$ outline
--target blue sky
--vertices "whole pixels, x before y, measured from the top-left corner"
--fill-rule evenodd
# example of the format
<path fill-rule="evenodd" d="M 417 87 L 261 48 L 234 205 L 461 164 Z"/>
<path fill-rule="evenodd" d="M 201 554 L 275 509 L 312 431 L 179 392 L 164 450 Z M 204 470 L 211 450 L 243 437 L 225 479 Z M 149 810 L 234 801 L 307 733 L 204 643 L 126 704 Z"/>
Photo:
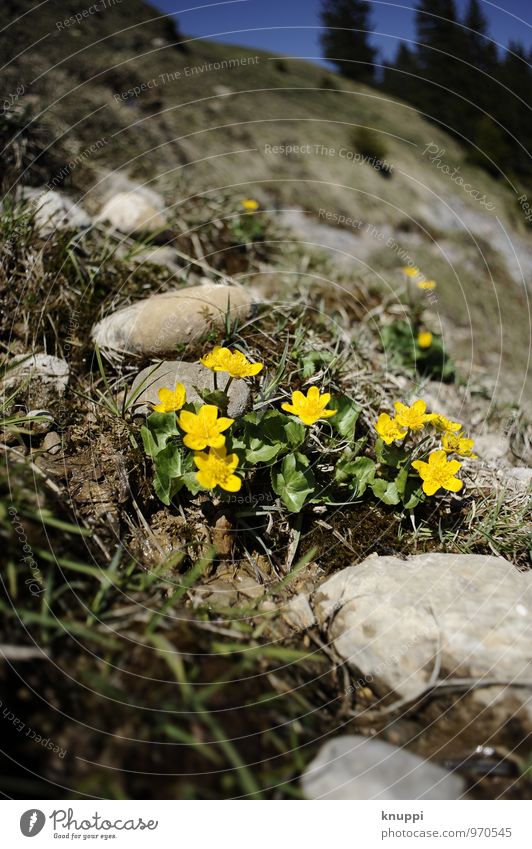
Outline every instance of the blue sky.
<path fill-rule="evenodd" d="M 156 6 L 165 12 L 175 13 L 183 32 L 194 36 L 209 37 L 224 42 L 260 48 L 285 55 L 320 59 L 318 36 L 320 0 L 232 0 L 228 2 L 212 2 L 201 0 L 152 0 Z M 388 0 L 371 0 L 375 34 L 373 40 L 387 58 L 393 56 L 398 42 L 414 38 L 414 0 L 401 0 L 395 3 Z M 489 19 L 492 39 L 504 46 L 511 40 L 518 40 L 532 47 L 532 0 L 482 0 L 484 11 Z M 457 7 L 463 11 L 467 6 L 467 0 L 457 0 Z"/>

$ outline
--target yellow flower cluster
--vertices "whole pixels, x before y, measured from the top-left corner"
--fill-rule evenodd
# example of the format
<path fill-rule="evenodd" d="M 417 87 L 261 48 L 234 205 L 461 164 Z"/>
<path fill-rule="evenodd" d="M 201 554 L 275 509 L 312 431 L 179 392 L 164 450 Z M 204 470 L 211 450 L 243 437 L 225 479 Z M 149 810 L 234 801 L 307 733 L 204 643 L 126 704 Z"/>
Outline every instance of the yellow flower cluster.
<path fill-rule="evenodd" d="M 186 388 L 179 382 L 174 389 L 162 388 L 158 390 L 159 404 L 153 406 L 155 412 L 166 413 L 182 411 L 176 421 L 184 433 L 183 440 L 184 445 L 195 452 L 203 452 L 208 447 L 209 453 L 195 453 L 194 461 L 198 471 L 195 476 L 202 487 L 213 490 L 217 485 L 228 492 L 237 492 L 241 488 L 242 480 L 234 474 L 239 462 L 236 454 L 227 454 L 224 433 L 234 423 L 233 419 L 219 415 L 219 409 L 213 404 L 203 404 L 197 413 L 182 409 L 186 402 Z M 203 365 L 214 372 L 225 372 L 233 379 L 242 379 L 255 376 L 263 369 L 263 364 L 250 362 L 243 353 L 217 346 L 200 360 Z M 245 203 L 256 204 L 254 200 Z"/>
<path fill-rule="evenodd" d="M 242 481 L 235 473 L 239 462 L 236 454 L 227 454 L 225 434 L 235 420 L 220 415 L 217 407 L 212 404 L 203 404 L 197 413 L 182 409 L 186 402 L 186 390 L 182 384 L 177 384 L 174 389 L 161 388 L 158 393 L 160 403 L 154 406 L 154 411 L 162 413 L 181 412 L 176 421 L 184 434 L 183 444 L 194 452 L 194 459 L 197 469 L 196 478 L 202 487 L 213 490 L 217 485 L 227 491 L 236 492 L 240 489 Z M 332 396 L 328 392 L 321 393 L 317 386 L 311 386 L 305 395 L 300 391 L 295 391 L 292 395 L 291 403 L 283 403 L 282 408 L 295 416 L 308 427 L 321 419 L 326 419 L 335 415 L 338 410 L 327 408 Z M 231 380 L 254 377 L 264 368 L 264 364 L 250 362 L 241 351 L 233 351 L 228 348 L 216 346 L 213 350 L 202 357 L 200 361 L 204 366 L 214 372 L 226 372 Z"/>
<path fill-rule="evenodd" d="M 411 279 L 420 290 L 434 290 L 437 285 L 435 281 L 427 279 L 425 277 L 419 268 L 412 266 L 406 266 L 401 269 L 403 273 L 410 281 Z"/>
<path fill-rule="evenodd" d="M 403 440 L 409 432 L 421 431 L 427 424 L 432 425 L 441 435 L 441 448 L 430 452 L 427 462 L 419 460 L 413 462 L 412 467 L 418 471 L 423 482 L 422 487 L 426 495 L 433 495 L 440 489 L 456 492 L 461 490 L 463 483 L 455 477 L 462 464 L 456 460 L 448 460 L 447 455 L 452 454 L 472 459 L 477 458 L 473 451 L 474 441 L 464 436 L 461 424 L 453 421 L 441 414 L 426 413 L 426 403 L 422 400 L 417 400 L 410 407 L 398 401 L 394 405 L 396 414 L 394 419 L 386 413 L 381 413 L 375 425 L 376 432 L 385 444 L 389 445 L 395 441 Z"/>

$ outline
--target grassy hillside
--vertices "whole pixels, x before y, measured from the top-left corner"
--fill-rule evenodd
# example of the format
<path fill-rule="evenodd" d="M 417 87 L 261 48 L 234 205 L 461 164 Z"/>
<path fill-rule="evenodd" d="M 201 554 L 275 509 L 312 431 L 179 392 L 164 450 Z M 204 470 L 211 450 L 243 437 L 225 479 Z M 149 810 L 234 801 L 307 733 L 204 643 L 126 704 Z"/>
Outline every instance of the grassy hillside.
<path fill-rule="evenodd" d="M 161 190 L 176 213 L 186 197 L 205 194 L 214 197 L 222 191 L 257 195 L 276 217 L 280 208 L 297 207 L 311 218 L 339 229 L 344 217 L 359 222 L 346 228 L 354 237 L 349 275 L 396 289 L 399 268 L 407 258 L 439 282 L 438 322 L 444 322 L 467 372 L 483 367 L 501 375 L 495 392 L 507 399 L 524 398 L 527 379 L 529 312 L 525 280 L 532 274 L 532 251 L 526 240 L 525 222 L 511 185 L 467 164 L 462 147 L 409 106 L 378 91 L 356 85 L 309 63 L 180 36 L 171 22 L 140 1 L 117 4 L 78 23 L 64 24 L 78 10 L 75 3 L 46 3 L 33 13 L 31 3 L 10 0 L 1 7 L 0 22 L 4 27 L 3 60 L 16 56 L 3 71 L 4 89 L 14 93 L 22 80 L 25 90 L 17 105 L 45 129 L 30 125 L 24 132 L 38 135 L 37 158 L 29 154 L 23 180 L 36 184 L 64 177 L 65 186 L 82 196 L 104 169 L 121 169 Z M 371 165 L 377 158 L 392 169 L 389 175 Z M 365 234 L 364 251 L 359 253 L 356 237 Z"/>

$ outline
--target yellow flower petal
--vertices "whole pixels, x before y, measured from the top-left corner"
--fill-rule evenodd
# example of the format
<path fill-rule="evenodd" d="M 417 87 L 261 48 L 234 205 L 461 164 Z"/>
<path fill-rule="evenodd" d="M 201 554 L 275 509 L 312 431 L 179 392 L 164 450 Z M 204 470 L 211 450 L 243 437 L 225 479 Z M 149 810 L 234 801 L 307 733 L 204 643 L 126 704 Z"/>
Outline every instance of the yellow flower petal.
<path fill-rule="evenodd" d="M 418 430 L 423 428 L 426 423 L 433 421 L 435 414 L 426 414 L 426 402 L 422 400 L 417 400 L 412 404 L 410 408 L 400 402 L 395 402 L 394 406 L 396 411 L 396 420 L 400 426 L 413 430 Z"/>
<path fill-rule="evenodd" d="M 220 448 L 225 444 L 225 438 L 222 433 L 233 424 L 234 420 L 229 418 L 223 417 L 218 418 L 218 408 L 213 405 L 203 405 L 198 414 L 187 411 L 182 411 L 178 419 L 178 424 L 185 433 L 183 440 L 184 444 L 191 449 L 200 451 L 207 447 Z"/>
<path fill-rule="evenodd" d="M 445 450 L 436 450 L 431 453 L 428 459 L 428 463 L 421 461 L 413 461 L 412 466 L 419 474 L 423 482 L 422 485 L 423 491 L 430 496 L 435 494 L 439 489 L 443 489 L 453 492 L 457 492 L 461 490 L 463 486 L 463 482 L 454 476 L 459 470 L 462 464 L 455 460 L 447 461 Z"/>
<path fill-rule="evenodd" d="M 213 489 L 218 486 L 227 491 L 232 492 L 237 492 L 241 487 L 242 481 L 234 472 L 238 465 L 238 458 L 236 454 L 227 455 L 226 448 L 223 446 L 217 449 L 211 449 L 208 454 L 195 454 L 194 461 L 199 470 L 196 474 L 196 479 L 201 486 L 207 489 Z"/>
<path fill-rule="evenodd" d="M 186 401 L 186 391 L 183 384 L 178 383 L 174 390 L 164 387 L 163 387 L 158 390 L 159 404 L 153 407 L 154 411 L 163 413 L 179 411 Z"/>
<path fill-rule="evenodd" d="M 284 410 L 298 417 L 305 425 L 310 426 L 320 419 L 324 418 L 328 418 L 336 414 L 338 410 L 329 410 L 325 409 L 331 398 L 329 393 L 321 394 L 318 386 L 311 386 L 308 391 L 306 396 L 299 390 L 293 391 L 291 404 L 285 402 L 281 406 Z"/>
<path fill-rule="evenodd" d="M 240 379 L 255 376 L 264 368 L 263 364 L 250 362 L 241 351 L 231 351 L 230 349 L 217 346 L 211 352 L 203 356 L 200 361 L 204 366 L 215 372 L 226 372 L 234 379 Z"/>
<path fill-rule="evenodd" d="M 259 202 L 253 199 L 245 199 L 241 200 L 241 204 L 246 211 L 250 212 L 258 210 L 259 206 Z"/>
<path fill-rule="evenodd" d="M 421 273 L 420 270 L 416 267 L 408 266 L 406 266 L 402 268 L 402 272 L 408 277 L 410 278 L 414 278 L 419 277 Z"/>
<path fill-rule="evenodd" d="M 393 441 L 403 439 L 407 433 L 407 429 L 400 426 L 396 420 L 391 418 L 388 413 L 381 413 L 375 425 L 376 432 L 386 444 L 390 445 Z"/>
<path fill-rule="evenodd" d="M 418 334 L 417 340 L 418 346 L 422 349 L 426 349 L 432 346 L 433 338 L 433 334 L 428 331 L 423 331 Z"/>

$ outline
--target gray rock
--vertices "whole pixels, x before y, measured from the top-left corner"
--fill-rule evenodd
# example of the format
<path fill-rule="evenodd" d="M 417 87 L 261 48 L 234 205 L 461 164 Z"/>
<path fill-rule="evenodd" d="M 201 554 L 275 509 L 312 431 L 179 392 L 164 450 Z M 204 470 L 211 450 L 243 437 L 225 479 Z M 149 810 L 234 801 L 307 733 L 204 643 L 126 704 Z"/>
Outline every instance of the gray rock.
<path fill-rule="evenodd" d="M 60 435 L 55 431 L 51 431 L 47 433 L 43 440 L 42 446 L 42 450 L 50 454 L 54 455 L 60 452 L 62 445 L 62 441 Z"/>
<path fill-rule="evenodd" d="M 54 420 L 53 416 L 48 410 L 42 409 L 34 409 L 26 412 L 26 418 L 29 419 L 28 424 L 33 434 L 46 434 L 52 427 Z"/>
<path fill-rule="evenodd" d="M 510 450 L 509 442 L 506 436 L 492 433 L 488 433 L 475 438 L 475 446 L 474 450 L 481 460 L 488 462 L 493 462 L 498 461 L 506 457 Z"/>
<path fill-rule="evenodd" d="M 237 318 L 244 319 L 251 313 L 252 301 L 249 293 L 240 287 L 211 284 L 186 288 L 155 295 L 112 313 L 97 324 L 92 331 L 92 338 L 102 348 L 135 355 L 162 357 L 175 353 L 176 346 L 206 337 L 212 329 L 222 327 L 229 311 L 231 320 Z"/>
<path fill-rule="evenodd" d="M 142 265 L 149 263 L 165 267 L 174 272 L 179 271 L 179 257 L 175 250 L 168 246 L 152 246 L 135 252 L 130 256 L 130 261 L 135 264 Z"/>
<path fill-rule="evenodd" d="M 84 201 L 88 209 L 93 210 L 95 214 L 113 197 L 121 193 L 135 192 L 149 200 L 153 206 L 159 209 L 164 209 L 164 198 L 152 188 L 131 178 L 126 171 L 118 170 L 96 169 L 97 179 L 85 194 Z"/>
<path fill-rule="evenodd" d="M 187 400 L 194 403 L 202 400 L 196 389 L 204 389 L 213 390 L 213 373 L 200 363 L 175 362 L 165 361 L 156 366 L 152 366 L 142 370 L 135 378 L 130 391 L 130 397 L 134 397 L 140 388 L 140 393 L 133 403 L 131 409 L 133 413 L 143 415 L 151 412 L 151 404 L 159 404 L 158 390 L 164 387 L 173 389 L 177 383 L 183 383 L 187 392 Z M 249 405 L 250 393 L 248 385 L 244 380 L 234 380 L 229 387 L 229 397 L 228 416 L 235 418 L 243 414 Z M 218 375 L 218 386 L 223 389 L 228 376 Z"/>
<path fill-rule="evenodd" d="M 14 361 L 15 365 L 7 373 L 3 383 L 3 392 L 9 390 L 18 385 L 28 384 L 31 394 L 35 394 L 35 383 L 41 384 L 46 389 L 59 396 L 63 395 L 68 384 L 70 370 L 67 362 L 60 358 L 42 353 L 38 353 L 27 356 L 16 357 Z"/>
<path fill-rule="evenodd" d="M 532 484 L 532 468 L 523 466 L 518 467 L 513 467 L 504 470 L 504 478 L 508 485 L 518 489 L 527 490 Z"/>
<path fill-rule="evenodd" d="M 437 765 L 427 761 L 404 749 L 398 748 L 380 739 L 351 735 L 335 737 L 323 745 L 315 759 L 310 763 L 301 779 L 304 794 L 309 799 L 350 800 L 414 800 L 418 799 L 431 800 L 459 799 L 464 791 L 464 783 L 462 779 Z"/>
<path fill-rule="evenodd" d="M 91 220 L 89 216 L 82 208 L 60 192 L 51 190 L 26 187 L 23 191 L 22 196 L 32 201 L 35 211 L 35 224 L 41 235 L 46 236 L 59 229 L 83 229 L 91 226 Z"/>
<path fill-rule="evenodd" d="M 391 556 L 371 556 L 361 563 L 338 572 L 317 590 L 313 605 L 316 618 L 339 654 L 355 670 L 361 681 L 382 696 L 394 693 L 406 699 L 416 699 L 432 682 L 433 671 L 441 664 L 438 679 L 471 679 L 497 682 L 497 686 L 477 686 L 471 689 L 472 708 L 487 705 L 506 719 L 514 710 L 526 726 L 532 726 L 532 573 L 521 572 L 505 559 L 491 556 L 430 553 L 401 559 Z"/>
<path fill-rule="evenodd" d="M 315 618 L 307 596 L 303 593 L 299 593 L 290 599 L 283 612 L 283 617 L 291 627 L 297 630 L 306 630 L 315 624 Z"/>
<path fill-rule="evenodd" d="M 127 234 L 161 231 L 167 227 L 168 221 L 165 211 L 164 200 L 151 191 L 149 195 L 141 190 L 118 192 L 106 202 L 97 217 L 95 221 L 108 223 L 114 229 Z"/>

